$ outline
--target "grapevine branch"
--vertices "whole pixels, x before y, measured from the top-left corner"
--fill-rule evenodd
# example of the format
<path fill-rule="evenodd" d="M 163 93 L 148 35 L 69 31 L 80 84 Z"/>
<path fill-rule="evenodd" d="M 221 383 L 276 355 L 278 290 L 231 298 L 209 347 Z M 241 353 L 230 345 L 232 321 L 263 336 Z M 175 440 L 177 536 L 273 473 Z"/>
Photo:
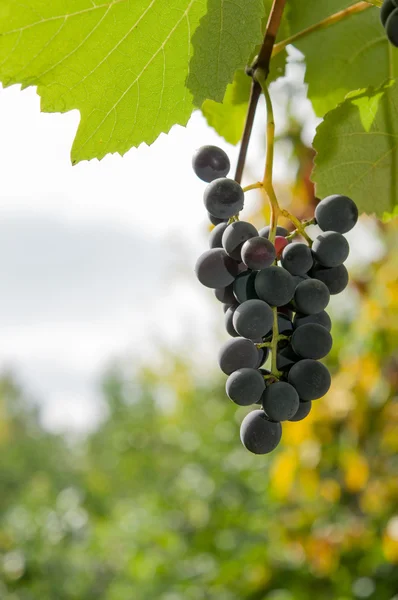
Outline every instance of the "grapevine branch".
<path fill-rule="evenodd" d="M 274 45 L 272 52 L 272 57 L 276 56 L 280 52 L 285 49 L 287 45 L 292 44 L 298 40 L 314 32 L 328 27 L 348 17 L 361 12 L 369 8 L 373 5 L 366 1 L 361 1 L 349 7 L 331 15 L 309 27 Z"/>
<path fill-rule="evenodd" d="M 248 70 L 248 74 L 253 75 L 255 69 L 261 69 L 268 77 L 270 62 L 275 41 L 286 2 L 286 0 L 273 0 L 273 3 L 267 24 L 264 40 L 259 53 L 254 62 Z M 235 176 L 235 180 L 240 184 L 242 177 L 249 143 L 253 126 L 255 114 L 259 98 L 261 94 L 261 85 L 253 78 L 252 83 L 248 109 L 237 165 Z"/>

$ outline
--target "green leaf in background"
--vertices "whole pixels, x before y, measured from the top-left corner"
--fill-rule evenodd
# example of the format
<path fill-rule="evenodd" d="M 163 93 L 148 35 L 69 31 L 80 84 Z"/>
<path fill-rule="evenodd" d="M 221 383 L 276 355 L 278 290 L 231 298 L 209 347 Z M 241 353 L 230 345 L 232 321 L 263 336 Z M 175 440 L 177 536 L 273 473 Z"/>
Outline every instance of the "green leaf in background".
<path fill-rule="evenodd" d="M 390 77 L 398 75 L 398 50 L 389 44 L 380 22 L 378 8 L 371 6 L 363 12 L 349 16 L 340 22 L 310 34 L 294 44 L 305 56 L 306 64 L 306 74 L 305 79 L 308 84 L 308 95 L 318 116 L 322 116 L 341 102 L 350 91 L 371 86 L 377 87 L 382 84 Z M 315 3 L 304 3 L 299 0 L 292 0 L 289 16 L 292 35 L 353 4 L 353 1 L 319 0 Z M 317 53 L 316 48 L 322 50 Z"/>
<path fill-rule="evenodd" d="M 235 74 L 233 83 L 227 86 L 226 92 L 222 104 L 211 100 L 205 100 L 202 106 L 202 112 L 210 126 L 229 143 L 235 145 L 240 141 L 244 126 L 248 105 L 251 83 L 251 79 L 247 76 L 243 70 L 238 70 Z M 270 66 L 270 72 L 268 80 L 271 82 L 284 75 L 286 62 L 287 52 L 281 52 L 272 59 Z"/>
<path fill-rule="evenodd" d="M 223 102 L 219 103 L 212 100 L 205 100 L 202 106 L 202 112 L 206 119 L 209 126 L 213 127 L 217 133 L 225 139 L 229 143 L 235 145 L 240 141 L 243 131 L 251 85 L 251 79 L 247 76 L 243 70 L 237 70 L 233 83 L 228 85 L 226 91 Z"/>
<path fill-rule="evenodd" d="M 211 99 L 219 102 L 223 100 L 227 84 L 232 83 L 236 69 L 244 68 L 253 49 L 262 39 L 262 20 L 264 16 L 264 0 L 223 0 L 208 0 L 207 14 L 202 18 L 200 24 L 192 38 L 194 52 L 191 59 L 187 87 L 192 93 L 195 105 L 200 107 L 205 99 Z"/>
<path fill-rule="evenodd" d="M 122 155 L 133 146 L 154 141 L 161 132 L 167 132 L 176 123 L 185 125 L 193 109 L 192 98 L 185 86 L 192 49 L 191 38 L 207 8 L 201 0 L 175 0 L 171 3 L 167 0 L 114 0 L 100 3 L 89 0 L 27 0 L 21 4 L 13 0 L 2 0 L 0 7 L 0 78 L 5 86 L 21 82 L 23 86 L 36 85 L 41 99 L 42 110 L 46 112 L 64 112 L 74 109 L 80 110 L 81 120 L 72 151 L 72 161 L 103 157 L 108 153 L 118 152 Z"/>
<path fill-rule="evenodd" d="M 387 218 L 395 213 L 398 203 L 398 82 L 391 82 L 377 90 L 371 89 L 354 92 L 339 106 L 327 114 L 323 122 L 319 125 L 314 141 L 314 147 L 317 153 L 312 180 L 316 183 L 316 194 L 321 198 L 334 193 L 341 193 L 350 196 L 357 203 L 359 211 Z"/>

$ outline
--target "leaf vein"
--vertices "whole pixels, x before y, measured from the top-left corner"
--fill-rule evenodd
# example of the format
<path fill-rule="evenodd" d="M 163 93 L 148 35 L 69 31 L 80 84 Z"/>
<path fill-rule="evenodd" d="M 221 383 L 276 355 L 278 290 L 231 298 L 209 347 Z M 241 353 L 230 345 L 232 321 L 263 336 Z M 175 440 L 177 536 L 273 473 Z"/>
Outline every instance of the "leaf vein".
<path fill-rule="evenodd" d="M 105 121 L 106 121 L 113 109 L 115 109 L 138 81 L 142 75 L 153 61 L 159 53 L 165 46 L 174 33 L 177 28 L 182 21 L 188 14 L 192 6 L 196 0 L 191 0 L 188 6 L 181 17 L 174 26 L 164 40 L 161 45 L 142 69 L 132 83 L 130 83 L 126 89 L 100 122 L 97 126 L 92 133 L 80 147 L 81 151 L 87 144 L 96 134 Z M 137 109 L 138 111 L 138 104 Z"/>

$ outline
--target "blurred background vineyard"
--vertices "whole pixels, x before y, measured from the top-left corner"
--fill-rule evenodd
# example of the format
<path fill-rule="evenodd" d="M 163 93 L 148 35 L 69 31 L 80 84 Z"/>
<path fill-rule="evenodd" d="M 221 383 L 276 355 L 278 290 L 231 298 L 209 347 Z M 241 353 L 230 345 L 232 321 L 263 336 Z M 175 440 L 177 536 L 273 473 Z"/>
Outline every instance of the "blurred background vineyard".
<path fill-rule="evenodd" d="M 161 361 L 142 360 L 138 365 L 115 364 L 103 375 L 102 398 L 104 410 L 97 426 L 84 434 L 56 434 L 43 425 L 42 407 L 25 392 L 15 374 L 3 372 L 0 389 L 0 600 L 303 600 L 398 599 L 398 220 L 383 224 L 363 216 L 353 247 L 364 252 L 351 263 L 351 283 L 341 302 L 332 302 L 334 349 L 326 361 L 333 374 L 333 386 L 327 397 L 313 403 L 313 411 L 304 422 L 284 424 L 282 445 L 270 456 L 254 456 L 245 451 L 239 442 L 239 425 L 247 409 L 237 408 L 224 395 L 224 379 L 215 368 L 202 368 L 189 359 L 195 341 L 187 335 L 186 347 L 161 346 Z M 307 123 L 290 114 L 279 133 L 278 154 L 281 165 L 294 176 L 278 182 L 279 197 L 301 218 L 311 217 L 316 200 L 309 177 L 313 156 L 303 132 Z M 255 224 L 267 220 L 268 211 L 260 196 L 251 212 Z M 217 323 L 222 322 L 222 311 L 215 299 L 209 306 Z M 289 110 L 294 90 L 279 89 Z"/>

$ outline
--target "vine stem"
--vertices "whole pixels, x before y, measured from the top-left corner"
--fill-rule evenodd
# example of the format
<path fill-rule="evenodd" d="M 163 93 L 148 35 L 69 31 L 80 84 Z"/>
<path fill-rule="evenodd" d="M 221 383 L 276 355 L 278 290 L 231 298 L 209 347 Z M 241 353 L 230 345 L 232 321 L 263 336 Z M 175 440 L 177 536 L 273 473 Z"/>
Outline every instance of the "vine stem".
<path fill-rule="evenodd" d="M 286 0 L 273 0 L 271 11 L 268 20 L 264 40 L 259 53 L 250 69 L 248 69 L 248 75 L 252 76 L 256 68 L 261 68 L 264 73 L 268 76 L 270 62 L 274 45 L 286 2 Z M 248 147 L 253 126 L 258 101 L 261 94 L 261 86 L 253 77 L 248 108 L 238 159 L 235 175 L 235 181 L 239 183 L 241 182 L 247 154 Z"/>
<path fill-rule="evenodd" d="M 272 57 L 276 56 L 279 53 L 284 50 L 287 45 L 292 44 L 298 40 L 314 32 L 328 27 L 352 15 L 357 14 L 367 9 L 371 8 L 372 4 L 366 1 L 361 1 L 332 15 L 305 29 L 274 45 L 272 53 Z"/>

